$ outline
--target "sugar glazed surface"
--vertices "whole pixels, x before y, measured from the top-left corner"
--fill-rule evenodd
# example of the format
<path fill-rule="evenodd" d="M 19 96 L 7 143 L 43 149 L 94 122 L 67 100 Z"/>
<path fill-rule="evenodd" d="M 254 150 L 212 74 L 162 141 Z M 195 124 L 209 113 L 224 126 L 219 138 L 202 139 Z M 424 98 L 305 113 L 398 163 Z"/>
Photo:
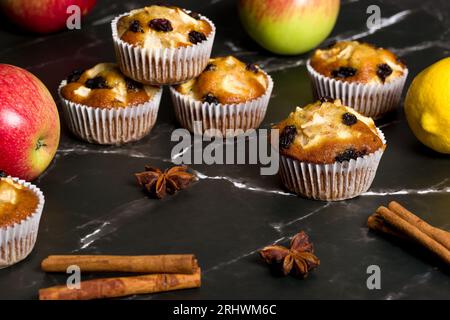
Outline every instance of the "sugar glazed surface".
<path fill-rule="evenodd" d="M 131 11 L 129 15 L 122 17 L 118 22 L 117 29 L 119 38 L 127 43 L 144 48 L 171 48 L 192 46 L 205 40 L 212 31 L 212 27 L 207 21 L 202 19 L 199 15 L 193 14 L 176 7 L 162 6 L 153 5 L 148 7 Z"/>
<path fill-rule="evenodd" d="M 5 228 L 14 224 L 19 223 L 34 213 L 37 208 L 39 200 L 37 196 L 32 191 L 8 178 L 0 178 L 0 228 Z"/>
<path fill-rule="evenodd" d="M 310 61 L 312 68 L 317 72 L 325 76 L 348 82 L 371 83 L 379 84 L 388 83 L 402 76 L 406 70 L 406 66 L 390 51 L 382 48 L 378 48 L 370 44 L 353 41 L 341 41 L 325 49 L 319 49 L 315 51 Z"/>
<path fill-rule="evenodd" d="M 156 94 L 159 88 L 157 87 L 143 85 L 123 75 L 117 65 L 112 63 L 101 63 L 88 70 L 75 70 L 67 79 L 67 84 L 61 89 L 61 93 L 64 98 L 73 102 L 93 107 L 104 108 L 116 108 L 137 105 L 147 102 Z"/>
<path fill-rule="evenodd" d="M 193 99 L 211 103 L 229 104 L 246 102 L 257 98 L 261 96 L 266 92 L 269 83 L 267 75 L 259 69 L 259 67 L 253 64 L 246 64 L 232 56 L 210 59 L 209 63 L 204 71 L 196 78 L 177 86 L 176 89 L 179 93 L 191 96 Z"/>
<path fill-rule="evenodd" d="M 280 153 L 288 157 L 304 162 L 322 164 L 347 161 L 375 152 L 381 148 L 385 148 L 372 119 L 361 115 L 354 110 L 341 104 L 340 100 L 323 99 L 302 108 L 298 107 L 283 121 L 274 127 L 280 130 Z"/>

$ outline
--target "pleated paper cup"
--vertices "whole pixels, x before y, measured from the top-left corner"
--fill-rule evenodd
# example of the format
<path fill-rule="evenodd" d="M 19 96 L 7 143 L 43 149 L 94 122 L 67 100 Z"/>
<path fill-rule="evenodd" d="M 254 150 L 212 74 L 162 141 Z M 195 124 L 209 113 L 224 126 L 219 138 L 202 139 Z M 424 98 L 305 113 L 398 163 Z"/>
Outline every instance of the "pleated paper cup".
<path fill-rule="evenodd" d="M 214 25 L 210 20 L 205 17 L 201 16 L 201 19 L 206 21 L 211 25 L 212 29 L 206 40 L 188 47 L 168 48 L 144 48 L 132 45 L 121 40 L 118 35 L 117 25 L 120 18 L 130 13 L 125 13 L 115 18 L 112 22 L 112 33 L 117 60 L 120 68 L 123 73 L 135 81 L 146 84 L 157 85 L 171 85 L 180 83 L 196 77 L 204 70 L 207 65 L 210 58 L 216 30 Z"/>
<path fill-rule="evenodd" d="M 34 247 L 36 242 L 40 220 L 45 201 L 43 194 L 40 189 L 28 182 L 15 178 L 7 177 L 12 179 L 14 182 L 23 186 L 32 191 L 38 198 L 38 203 L 37 207 L 33 213 L 25 219 L 19 223 L 3 228 L 0 227 L 0 269 L 13 265 L 26 258 L 30 254 Z"/>
<path fill-rule="evenodd" d="M 337 79 L 327 77 L 315 71 L 308 59 L 307 68 L 312 84 L 314 97 L 317 99 L 328 96 L 335 99 L 341 99 L 343 105 L 351 107 L 363 115 L 369 117 L 376 119 L 380 118 L 385 114 L 395 109 L 399 104 L 401 99 L 402 93 L 408 74 L 408 69 L 404 69 L 404 75 L 390 82 L 382 84 L 375 84 L 353 83 L 347 82 Z"/>
<path fill-rule="evenodd" d="M 191 132 L 198 135 L 219 136 L 227 137 L 241 134 L 248 130 L 258 128 L 262 122 L 265 116 L 273 88 L 273 80 L 267 73 L 268 83 L 268 87 L 265 93 L 260 97 L 243 103 L 233 104 L 216 104 L 204 102 L 196 100 L 189 96 L 179 93 L 174 87 L 170 87 L 170 91 L 177 119 L 182 126 Z"/>
<path fill-rule="evenodd" d="M 280 155 L 280 176 L 285 187 L 292 192 L 306 198 L 318 200 L 331 201 L 337 201 L 349 199 L 356 197 L 367 191 L 370 187 L 375 177 L 378 166 L 384 151 L 384 147 L 372 153 L 355 159 L 341 163 L 337 162 L 330 164 L 318 164 L 303 162 Z M 381 130 L 377 129 L 384 146 L 387 143 Z"/>
<path fill-rule="evenodd" d="M 61 93 L 62 87 L 66 85 L 66 81 L 63 81 L 58 89 L 64 116 L 71 131 L 78 137 L 87 142 L 105 145 L 118 145 L 139 140 L 148 134 L 153 127 L 156 121 L 162 93 L 161 87 L 152 99 L 145 103 L 128 107 L 114 108 L 97 108 L 84 105 L 73 102 L 64 98 Z"/>

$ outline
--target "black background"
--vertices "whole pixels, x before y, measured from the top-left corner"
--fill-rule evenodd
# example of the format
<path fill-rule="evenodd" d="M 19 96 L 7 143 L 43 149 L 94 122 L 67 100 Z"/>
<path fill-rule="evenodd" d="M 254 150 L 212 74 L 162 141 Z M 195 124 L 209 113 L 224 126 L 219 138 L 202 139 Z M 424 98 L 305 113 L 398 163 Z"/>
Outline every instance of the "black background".
<path fill-rule="evenodd" d="M 148 137 L 137 143 L 121 147 L 105 147 L 85 144 L 68 133 L 64 125 L 59 151 L 50 169 L 35 182 L 45 192 L 46 202 L 36 247 L 28 259 L 12 267 L 0 271 L 0 299 L 35 299 L 39 288 L 65 283 L 65 275 L 47 275 L 39 270 L 40 261 L 49 254 L 137 254 L 196 253 L 203 270 L 203 286 L 199 289 L 133 297 L 138 299 L 450 299 L 448 271 L 432 258 L 419 251 L 369 233 L 364 225 L 368 216 L 380 205 L 395 199 L 439 227 L 450 229 L 449 205 L 450 167 L 448 156 L 437 154 L 421 145 L 410 132 L 401 109 L 379 121 L 388 140 L 388 146 L 370 193 L 353 200 L 334 203 L 317 202 L 284 194 L 278 176 L 259 176 L 259 166 L 229 165 L 198 165 L 193 168 L 212 178 L 199 181 L 187 190 L 161 201 L 149 199 L 137 188 L 132 174 L 148 164 L 164 168 L 170 166 L 170 134 L 177 125 L 167 90 L 165 90 L 156 126 Z M 329 40 L 353 37 L 392 49 L 407 61 L 410 71 L 409 82 L 421 69 L 450 54 L 449 1 L 360 1 L 343 0 L 338 23 Z M 62 32 L 46 36 L 33 35 L 22 32 L 2 19 L 0 34 L 0 62 L 24 67 L 39 77 L 47 86 L 55 98 L 57 85 L 73 69 L 114 60 L 109 21 L 116 15 L 147 4 L 153 1 L 102 1 L 82 23 L 82 30 Z M 234 0 L 198 0 L 194 1 L 173 1 L 169 2 L 202 13 L 215 22 L 218 30 L 213 55 L 235 55 L 244 61 L 257 63 L 270 72 L 275 82 L 275 88 L 263 128 L 282 119 L 296 106 L 310 102 L 312 97 L 304 63 L 308 54 L 292 57 L 277 56 L 260 49 L 245 34 L 239 23 Z M 299 230 L 306 230 L 314 243 L 322 265 L 306 280 L 273 277 L 257 255 L 258 249 L 277 240 L 284 244 Z M 367 35 L 366 10 L 370 4 L 379 4 L 386 27 Z M 382 289 L 370 291 L 366 286 L 366 268 L 373 264 L 380 265 L 382 272 Z M 241 183 L 258 190 L 243 188 Z"/>

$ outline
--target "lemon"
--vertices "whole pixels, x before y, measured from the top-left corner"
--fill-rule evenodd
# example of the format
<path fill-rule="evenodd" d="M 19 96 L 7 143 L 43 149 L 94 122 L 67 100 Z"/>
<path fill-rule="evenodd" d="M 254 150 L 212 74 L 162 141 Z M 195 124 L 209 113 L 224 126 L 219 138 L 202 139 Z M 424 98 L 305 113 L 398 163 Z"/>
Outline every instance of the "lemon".
<path fill-rule="evenodd" d="M 443 153 L 450 154 L 450 57 L 437 62 L 421 72 L 413 81 L 408 91 L 405 102 L 405 111 L 408 124 L 415 135 L 422 143 L 436 151 Z"/>

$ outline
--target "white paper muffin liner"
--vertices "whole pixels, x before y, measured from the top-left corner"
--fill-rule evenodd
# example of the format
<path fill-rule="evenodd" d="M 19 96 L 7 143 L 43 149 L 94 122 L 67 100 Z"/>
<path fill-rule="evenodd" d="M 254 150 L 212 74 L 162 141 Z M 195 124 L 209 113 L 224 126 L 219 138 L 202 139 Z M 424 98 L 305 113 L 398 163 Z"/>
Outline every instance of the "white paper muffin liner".
<path fill-rule="evenodd" d="M 91 143 L 113 145 L 118 145 L 139 140 L 148 134 L 153 127 L 156 121 L 162 93 L 162 88 L 160 88 L 152 99 L 143 104 L 119 108 L 97 108 L 84 105 L 73 102 L 66 99 L 61 95 L 61 89 L 67 83 L 64 79 L 59 88 L 59 92 L 63 113 L 70 130 L 81 139 Z"/>
<path fill-rule="evenodd" d="M 384 147 L 368 155 L 340 163 L 336 162 L 332 164 L 317 164 L 302 162 L 280 154 L 280 175 L 283 183 L 287 189 L 303 197 L 311 199 L 329 201 L 337 201 L 349 199 L 356 197 L 367 191 L 370 187 L 374 179 L 379 163 L 384 152 Z M 383 132 L 377 128 L 378 134 L 385 146 L 386 141 Z"/>
<path fill-rule="evenodd" d="M 266 92 L 261 96 L 253 100 L 242 103 L 234 104 L 213 104 L 196 100 L 190 96 L 179 93 L 174 87 L 170 87 L 171 95 L 177 119 L 182 126 L 195 134 L 202 134 L 213 135 L 220 135 L 212 133 L 212 129 L 217 130 L 222 137 L 233 135 L 238 135 L 248 130 L 258 128 L 265 116 L 274 84 L 272 78 L 266 73 L 268 81 L 268 86 Z"/>
<path fill-rule="evenodd" d="M 26 258 L 30 254 L 34 247 L 38 232 L 39 224 L 45 200 L 43 194 L 40 189 L 28 182 L 16 178 L 12 178 L 13 181 L 31 190 L 38 198 L 38 205 L 34 212 L 24 220 L 11 226 L 4 228 L 0 228 L 0 269 L 10 266 Z"/>
<path fill-rule="evenodd" d="M 115 18 L 112 22 L 112 33 L 117 60 L 120 68 L 124 74 L 136 81 L 147 84 L 158 85 L 169 85 L 181 83 L 197 76 L 203 71 L 208 63 L 211 53 L 216 31 L 215 25 L 210 20 L 203 16 L 200 17 L 211 25 L 212 29 L 206 40 L 194 45 L 186 47 L 170 48 L 143 48 L 132 45 L 121 40 L 118 35 L 117 25 L 120 18 L 130 13 L 125 13 Z"/>
<path fill-rule="evenodd" d="M 399 77 L 391 82 L 382 84 L 374 84 L 352 83 L 347 82 L 337 79 L 326 77 L 315 71 L 308 60 L 307 64 L 307 68 L 312 84 L 314 97 L 318 99 L 322 97 L 328 96 L 335 99 L 340 99 L 344 105 L 351 107 L 365 116 L 376 119 L 380 118 L 385 114 L 393 110 L 399 105 L 403 90 L 408 74 L 408 69 L 405 69 L 403 76 Z"/>

